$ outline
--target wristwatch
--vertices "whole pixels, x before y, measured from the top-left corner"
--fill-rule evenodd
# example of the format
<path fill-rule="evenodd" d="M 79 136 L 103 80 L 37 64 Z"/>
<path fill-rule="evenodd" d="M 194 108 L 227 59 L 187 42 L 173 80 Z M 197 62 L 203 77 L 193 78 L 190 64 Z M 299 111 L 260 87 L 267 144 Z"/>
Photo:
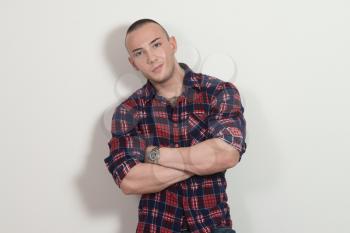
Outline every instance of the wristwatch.
<path fill-rule="evenodd" d="M 157 146 L 153 148 L 147 155 L 148 160 L 152 163 L 157 164 L 160 157 L 160 154 L 159 147 Z"/>

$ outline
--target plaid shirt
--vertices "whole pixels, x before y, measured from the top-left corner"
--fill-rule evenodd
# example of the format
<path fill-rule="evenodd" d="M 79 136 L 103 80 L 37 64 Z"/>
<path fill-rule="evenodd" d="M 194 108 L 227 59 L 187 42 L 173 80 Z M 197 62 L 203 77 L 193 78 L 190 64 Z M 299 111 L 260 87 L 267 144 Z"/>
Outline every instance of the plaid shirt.
<path fill-rule="evenodd" d="M 184 91 L 177 101 L 177 105 L 173 107 L 164 97 L 157 95 L 153 86 L 149 81 L 141 88 L 136 91 L 116 108 L 112 120 L 112 137 L 109 142 L 110 155 L 104 160 L 118 187 L 132 167 L 144 161 L 144 152 L 147 146 L 151 145 L 163 147 L 189 147 L 211 138 L 219 138 L 230 144 L 239 151 L 241 156 L 245 151 L 246 147 L 245 138 L 245 120 L 238 90 L 233 84 L 213 77 L 198 73 L 194 73 L 186 64 L 178 63 L 186 71 L 183 83 Z M 138 209 L 138 218 L 137 233 L 169 232 L 179 232 L 187 228 L 192 232 L 210 232 L 214 226 L 224 226 L 232 227 L 232 224 L 226 191 L 225 171 L 209 175 L 201 176 L 195 175 L 186 180 L 176 183 L 157 193 L 142 194 Z"/>

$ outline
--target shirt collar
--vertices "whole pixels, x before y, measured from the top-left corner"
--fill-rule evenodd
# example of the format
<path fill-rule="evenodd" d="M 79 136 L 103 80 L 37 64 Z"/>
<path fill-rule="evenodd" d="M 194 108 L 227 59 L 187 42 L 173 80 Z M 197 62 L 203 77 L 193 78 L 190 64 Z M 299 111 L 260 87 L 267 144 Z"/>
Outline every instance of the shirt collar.
<path fill-rule="evenodd" d="M 197 76 L 193 74 L 195 74 L 189 66 L 184 63 L 179 63 L 180 67 L 185 71 L 184 79 L 183 80 L 183 84 L 185 89 L 185 93 L 191 88 L 199 91 L 201 90 L 201 86 Z M 156 94 L 156 90 L 152 84 L 148 79 L 147 82 L 145 85 L 145 97 L 147 102 L 152 99 Z"/>

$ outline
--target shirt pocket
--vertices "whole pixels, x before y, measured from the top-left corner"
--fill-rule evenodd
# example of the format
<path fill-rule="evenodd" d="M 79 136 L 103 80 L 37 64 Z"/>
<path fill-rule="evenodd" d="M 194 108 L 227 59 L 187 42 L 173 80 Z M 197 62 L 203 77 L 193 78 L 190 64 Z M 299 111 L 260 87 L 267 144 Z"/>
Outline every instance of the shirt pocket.
<path fill-rule="evenodd" d="M 206 140 L 208 132 L 208 127 L 207 118 L 208 114 L 206 110 L 204 109 L 197 109 L 192 112 L 187 113 L 186 126 L 187 132 L 189 137 L 190 143 L 191 146 L 203 141 Z"/>

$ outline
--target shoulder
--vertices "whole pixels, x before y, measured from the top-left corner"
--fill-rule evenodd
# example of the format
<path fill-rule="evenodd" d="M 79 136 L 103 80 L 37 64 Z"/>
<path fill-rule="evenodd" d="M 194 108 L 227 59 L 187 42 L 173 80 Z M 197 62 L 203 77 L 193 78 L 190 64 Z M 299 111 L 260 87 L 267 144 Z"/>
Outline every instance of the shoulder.
<path fill-rule="evenodd" d="M 221 92 L 227 90 L 225 91 L 231 92 L 238 93 L 238 89 L 237 89 L 236 85 L 231 82 L 228 82 L 221 79 L 220 78 L 205 74 L 199 73 L 195 73 L 194 76 L 200 84 L 202 90 L 206 92 L 210 95 L 215 95 Z"/>
<path fill-rule="evenodd" d="M 128 110 L 134 109 L 138 109 L 145 104 L 148 95 L 146 88 L 146 84 L 140 88 L 135 91 L 120 103 L 117 107 L 118 108 L 122 108 Z"/>

